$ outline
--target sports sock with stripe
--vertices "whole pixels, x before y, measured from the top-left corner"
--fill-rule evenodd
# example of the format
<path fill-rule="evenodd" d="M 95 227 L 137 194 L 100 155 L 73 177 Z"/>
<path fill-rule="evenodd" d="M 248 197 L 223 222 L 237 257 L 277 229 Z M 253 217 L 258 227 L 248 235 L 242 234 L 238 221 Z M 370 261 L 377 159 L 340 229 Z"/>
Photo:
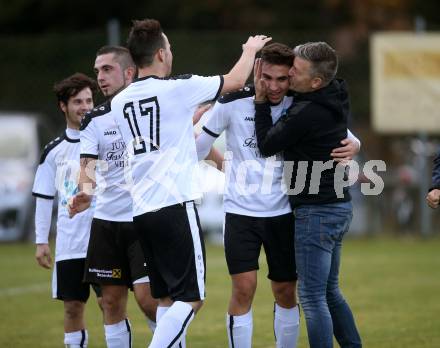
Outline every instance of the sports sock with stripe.
<path fill-rule="evenodd" d="M 156 324 L 160 319 L 166 312 L 170 307 L 160 306 L 158 306 L 156 312 Z M 180 345 L 176 346 L 179 348 L 186 348 L 186 328 L 185 330 L 180 341 Z M 155 332 L 152 329 L 153 333 Z M 156 325 L 157 327 L 157 324 Z"/>
<path fill-rule="evenodd" d="M 87 330 L 83 329 L 83 330 L 76 331 L 74 332 L 64 333 L 64 343 L 66 347 L 67 348 L 86 348 L 88 343 L 88 334 Z"/>
<path fill-rule="evenodd" d="M 275 303 L 274 308 L 274 329 L 276 344 L 276 348 L 295 348 L 297 345 L 299 334 L 299 328 L 300 324 L 299 319 L 299 308 L 298 306 L 291 308 L 284 308 Z"/>
<path fill-rule="evenodd" d="M 109 325 L 104 325 L 105 333 L 105 337 L 107 345 L 107 348 L 132 348 L 132 343 L 131 326 L 128 318 L 127 318 L 117 323 Z"/>
<path fill-rule="evenodd" d="M 157 326 L 150 344 L 149 348 L 165 348 L 179 347 L 181 340 L 185 337 L 187 329 L 194 316 L 194 312 L 192 306 L 184 302 L 176 301 L 170 306 L 166 312 L 157 319 Z M 160 308 L 167 308 L 165 307 L 158 307 L 158 312 Z"/>
<path fill-rule="evenodd" d="M 252 345 L 253 319 L 252 314 L 252 309 L 244 315 L 233 316 L 228 313 L 226 317 L 227 325 L 229 348 L 250 348 Z"/>

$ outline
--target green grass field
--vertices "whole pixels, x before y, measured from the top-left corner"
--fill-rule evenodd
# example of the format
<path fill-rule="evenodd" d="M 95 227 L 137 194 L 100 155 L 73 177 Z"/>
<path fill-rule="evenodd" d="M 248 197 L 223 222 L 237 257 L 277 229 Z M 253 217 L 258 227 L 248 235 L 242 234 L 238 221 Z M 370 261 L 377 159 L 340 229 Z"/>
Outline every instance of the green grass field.
<path fill-rule="evenodd" d="M 425 240 L 402 238 L 397 239 L 375 238 L 373 239 L 347 240 L 344 245 L 341 275 L 341 287 L 353 310 L 363 339 L 364 347 L 381 348 L 400 347 L 440 347 L 440 238 Z M 30 244 L 0 244 L 0 347 L 62 347 L 63 333 L 62 303 L 51 299 L 50 290 L 51 272 L 38 267 L 34 260 L 34 246 Z M 187 344 L 188 348 L 205 347 L 227 347 L 225 324 L 225 314 L 230 291 L 230 284 L 221 246 L 208 245 L 207 299 L 205 305 L 192 324 L 188 333 Z M 272 323 L 272 298 L 263 260 L 259 276 L 259 286 L 254 304 L 254 347 L 274 347 Z M 101 316 L 93 296 L 88 304 L 86 316 L 89 333 L 89 347 L 105 347 Z M 129 311 L 134 333 L 134 347 L 146 347 L 151 335 L 140 312 L 131 297 L 129 305 Z M 299 347 L 307 347 L 305 324 L 302 320 Z"/>

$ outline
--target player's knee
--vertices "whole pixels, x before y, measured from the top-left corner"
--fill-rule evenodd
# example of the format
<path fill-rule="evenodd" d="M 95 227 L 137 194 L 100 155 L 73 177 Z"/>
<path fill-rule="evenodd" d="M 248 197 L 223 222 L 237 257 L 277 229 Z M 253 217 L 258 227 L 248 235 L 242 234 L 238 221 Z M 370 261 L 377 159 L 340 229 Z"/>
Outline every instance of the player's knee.
<path fill-rule="evenodd" d="M 104 312 L 112 314 L 116 314 L 125 311 L 126 301 L 125 303 L 125 298 L 109 293 L 104 293 L 102 299 L 102 305 Z"/>
<path fill-rule="evenodd" d="M 64 308 L 64 312 L 66 320 L 72 321 L 76 321 L 81 319 L 83 315 L 84 308 L 84 304 L 78 301 L 68 301 L 70 302 L 65 302 Z"/>
<path fill-rule="evenodd" d="M 293 307 L 297 305 L 296 288 L 296 282 L 272 282 L 272 288 L 275 300 L 281 307 L 289 308 Z"/>
<path fill-rule="evenodd" d="M 235 299 L 237 301 L 240 303 L 248 303 L 252 301 L 255 292 L 256 286 L 256 284 L 252 282 L 236 282 L 233 286 L 233 290 L 232 295 Z"/>

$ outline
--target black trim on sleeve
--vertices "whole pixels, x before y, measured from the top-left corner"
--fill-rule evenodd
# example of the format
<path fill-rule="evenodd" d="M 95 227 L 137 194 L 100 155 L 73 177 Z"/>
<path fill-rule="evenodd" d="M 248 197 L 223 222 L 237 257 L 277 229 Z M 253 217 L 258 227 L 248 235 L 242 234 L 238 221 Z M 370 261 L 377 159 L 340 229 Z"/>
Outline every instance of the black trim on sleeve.
<path fill-rule="evenodd" d="M 224 77 L 223 75 L 219 75 L 220 79 L 220 83 L 219 88 L 214 98 L 213 99 L 213 100 L 217 100 L 220 96 L 221 92 L 223 88 L 224 82 Z"/>
<path fill-rule="evenodd" d="M 155 75 L 149 75 L 142 77 L 134 79 L 132 83 L 134 82 L 135 83 L 137 82 L 146 80 L 150 78 L 161 80 L 175 80 L 188 79 L 192 77 L 194 75 L 190 74 L 183 74 L 179 75 L 163 77 L 159 77 Z"/>
<path fill-rule="evenodd" d="M 81 122 L 80 131 L 84 130 L 88 125 L 94 117 L 105 115 L 111 111 L 111 102 L 109 101 L 105 101 L 105 102 L 101 104 L 85 114 L 85 115 Z"/>
<path fill-rule="evenodd" d="M 219 137 L 219 134 L 217 134 L 208 129 L 204 126 L 202 128 L 203 132 L 204 131 L 209 135 L 215 138 Z"/>
<path fill-rule="evenodd" d="M 97 155 L 91 154 L 81 153 L 80 156 L 80 158 L 90 158 L 97 159 L 100 157 Z"/>
<path fill-rule="evenodd" d="M 65 140 L 65 133 L 53 140 L 45 146 L 43 150 L 41 155 L 39 164 L 42 164 L 45 160 L 51 150 L 52 150 L 64 140 Z"/>
<path fill-rule="evenodd" d="M 56 197 L 53 196 L 50 196 L 41 194 L 34 192 L 32 192 L 32 196 L 45 199 L 52 200 Z"/>
<path fill-rule="evenodd" d="M 252 97 L 255 95 L 255 91 L 254 86 L 250 85 L 246 85 L 245 87 L 236 91 L 230 92 L 225 94 L 218 99 L 218 103 L 225 104 L 240 99 Z"/>

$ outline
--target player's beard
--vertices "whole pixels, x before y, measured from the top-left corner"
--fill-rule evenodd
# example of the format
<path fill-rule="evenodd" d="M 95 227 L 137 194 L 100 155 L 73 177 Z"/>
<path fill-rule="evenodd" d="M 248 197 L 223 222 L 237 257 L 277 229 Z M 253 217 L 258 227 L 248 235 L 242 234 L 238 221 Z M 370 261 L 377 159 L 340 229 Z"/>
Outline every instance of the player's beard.
<path fill-rule="evenodd" d="M 117 94 L 125 88 L 125 85 L 120 88 L 116 90 L 112 93 L 111 94 L 109 93 L 106 95 L 105 95 L 108 100 L 110 100 Z"/>
<path fill-rule="evenodd" d="M 127 79 L 124 74 L 123 72 L 122 74 L 122 86 L 121 86 L 112 93 L 110 94 L 109 92 L 107 95 L 103 95 L 109 100 L 113 99 L 112 98 L 126 87 L 130 84 L 128 82 L 127 84 Z"/>

